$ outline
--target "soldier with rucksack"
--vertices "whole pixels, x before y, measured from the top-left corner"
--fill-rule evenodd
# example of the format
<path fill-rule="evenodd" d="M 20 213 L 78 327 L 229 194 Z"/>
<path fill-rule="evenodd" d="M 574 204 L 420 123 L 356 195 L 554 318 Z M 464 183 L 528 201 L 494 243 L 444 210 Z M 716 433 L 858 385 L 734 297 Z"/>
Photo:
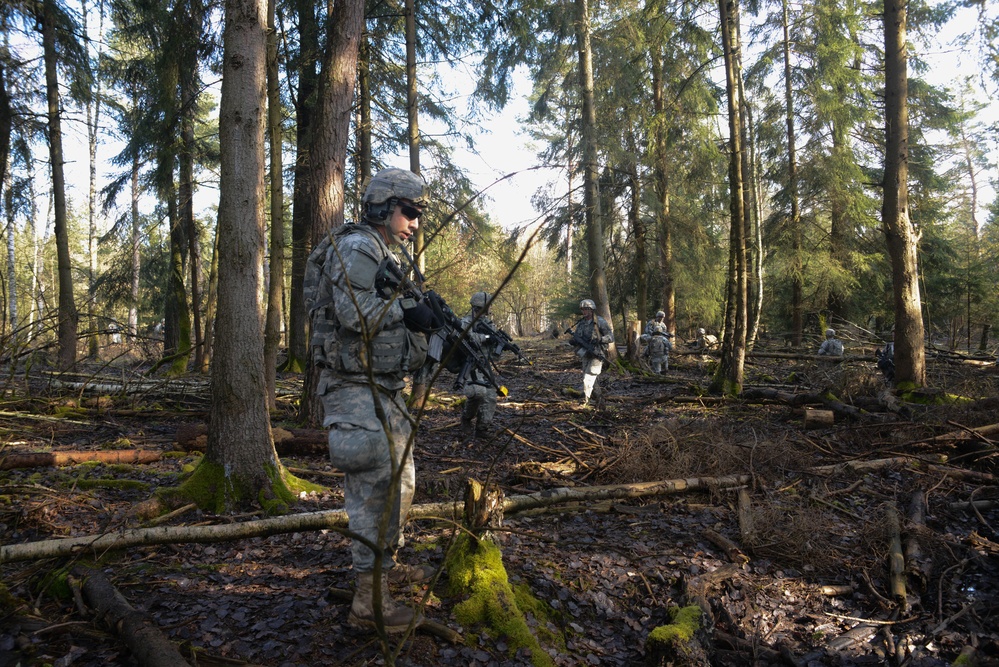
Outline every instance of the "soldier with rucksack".
<path fill-rule="evenodd" d="M 347 622 L 354 626 L 375 631 L 378 607 L 387 633 L 402 632 L 420 620 L 416 611 L 391 599 L 387 584 L 426 581 L 435 571 L 428 565 L 409 566 L 396 561 L 395 553 L 402 544 L 403 525 L 412 502 L 415 486 L 413 422 L 402 395 L 406 375 L 422 367 L 427 355 L 427 336 L 440 326 L 439 319 L 425 301 L 400 293 L 398 276 L 405 274 L 389 245 L 406 243 L 416 231 L 428 195 L 423 178 L 406 170 L 390 168 L 378 172 L 367 186 L 362 199 L 364 217 L 358 224 L 346 224 L 327 236 L 308 258 L 305 282 L 306 298 L 312 321 L 311 348 L 320 373 L 317 391 L 324 408 L 324 426 L 329 428 L 329 448 L 332 464 L 345 473 L 345 508 L 354 537 L 351 549 L 357 585 Z"/>

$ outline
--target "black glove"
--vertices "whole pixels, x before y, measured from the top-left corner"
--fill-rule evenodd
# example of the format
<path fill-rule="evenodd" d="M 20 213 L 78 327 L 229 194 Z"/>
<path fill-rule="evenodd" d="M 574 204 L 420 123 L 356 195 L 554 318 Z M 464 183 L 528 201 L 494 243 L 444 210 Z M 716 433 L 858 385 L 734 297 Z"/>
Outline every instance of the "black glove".
<path fill-rule="evenodd" d="M 408 299 L 404 301 L 403 310 L 403 317 L 405 325 L 408 329 L 426 334 L 430 334 L 440 328 L 440 324 L 435 314 L 431 308 L 422 302 L 414 302 Z"/>

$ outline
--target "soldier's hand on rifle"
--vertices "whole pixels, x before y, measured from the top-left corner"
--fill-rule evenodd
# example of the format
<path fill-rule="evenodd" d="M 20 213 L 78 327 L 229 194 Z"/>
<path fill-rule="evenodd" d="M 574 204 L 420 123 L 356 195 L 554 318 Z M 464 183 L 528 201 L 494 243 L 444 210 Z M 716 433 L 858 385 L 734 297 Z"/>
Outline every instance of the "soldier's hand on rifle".
<path fill-rule="evenodd" d="M 411 330 L 418 331 L 425 334 L 429 334 L 439 329 L 441 325 L 432 309 L 424 303 L 407 298 L 401 301 L 405 326 Z"/>

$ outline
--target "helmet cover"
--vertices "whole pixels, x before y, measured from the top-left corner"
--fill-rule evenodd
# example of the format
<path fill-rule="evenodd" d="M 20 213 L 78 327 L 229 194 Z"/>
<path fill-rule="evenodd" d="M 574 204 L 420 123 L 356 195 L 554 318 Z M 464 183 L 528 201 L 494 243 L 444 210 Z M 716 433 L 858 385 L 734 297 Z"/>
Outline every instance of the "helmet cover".
<path fill-rule="evenodd" d="M 483 291 L 480 291 L 473 294 L 470 299 L 470 305 L 475 308 L 484 309 L 489 299 L 489 294 Z"/>
<path fill-rule="evenodd" d="M 398 168 L 386 168 L 374 175 L 366 186 L 362 200 L 362 204 L 382 204 L 394 198 L 408 200 L 418 205 L 422 206 L 426 204 L 428 193 L 427 185 L 422 177 L 410 171 Z"/>

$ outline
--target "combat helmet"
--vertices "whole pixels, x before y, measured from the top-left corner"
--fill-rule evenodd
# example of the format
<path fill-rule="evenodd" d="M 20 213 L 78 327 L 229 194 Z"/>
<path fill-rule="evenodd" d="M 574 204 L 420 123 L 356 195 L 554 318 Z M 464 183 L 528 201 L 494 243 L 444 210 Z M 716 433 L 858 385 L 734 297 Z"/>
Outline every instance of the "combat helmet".
<path fill-rule="evenodd" d="M 386 168 L 374 175 L 366 186 L 362 200 L 364 207 L 366 220 L 376 224 L 381 224 L 385 222 L 400 199 L 408 200 L 421 207 L 427 203 L 428 193 L 427 185 L 422 177 L 410 171 L 398 168 Z"/>
<path fill-rule="evenodd" d="M 662 310 L 658 310 L 655 315 L 656 319 L 665 317 L 665 312 Z"/>
<path fill-rule="evenodd" d="M 582 299 L 579 305 L 580 310 L 588 309 L 596 311 L 595 302 L 590 299 Z"/>
<path fill-rule="evenodd" d="M 470 298 L 470 305 L 474 308 L 485 309 L 486 305 L 489 300 L 489 294 L 483 291 L 479 291 L 474 293 Z"/>

